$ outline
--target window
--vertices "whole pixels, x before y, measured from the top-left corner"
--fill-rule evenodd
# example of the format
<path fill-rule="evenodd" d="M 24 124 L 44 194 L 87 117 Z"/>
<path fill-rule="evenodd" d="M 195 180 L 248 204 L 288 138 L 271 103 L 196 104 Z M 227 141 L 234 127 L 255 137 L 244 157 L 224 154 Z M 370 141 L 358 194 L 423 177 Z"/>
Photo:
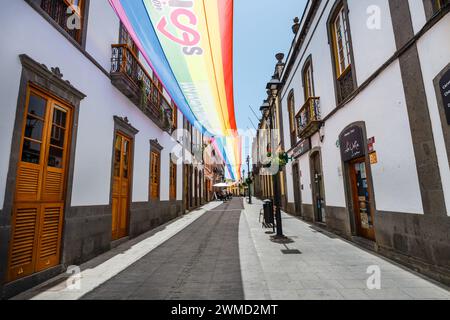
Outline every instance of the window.
<path fill-rule="evenodd" d="M 156 87 L 157 87 L 159 91 L 162 91 L 163 90 L 163 86 L 161 82 L 156 74 L 157 73 L 153 73 L 153 81 Z"/>
<path fill-rule="evenodd" d="M 329 30 L 330 40 L 332 47 L 332 52 L 334 68 L 334 71 L 336 79 L 337 103 L 343 102 L 354 90 L 356 86 L 354 72 L 354 68 L 352 58 L 352 50 L 350 29 L 348 21 L 348 10 L 346 5 L 346 1 L 342 1 L 338 7 L 333 12 L 329 20 Z"/>
<path fill-rule="evenodd" d="M 436 13 L 440 11 L 441 9 L 450 4 L 450 0 L 432 0 L 433 10 L 434 13 Z"/>
<path fill-rule="evenodd" d="M 122 23 L 120 23 L 119 38 L 119 44 L 126 44 L 131 51 L 138 57 L 139 53 L 138 47 L 137 46 L 125 27 Z"/>
<path fill-rule="evenodd" d="M 172 129 L 175 130 L 177 129 L 178 115 L 178 110 L 176 105 L 172 99 L 171 103 L 172 113 Z"/>
<path fill-rule="evenodd" d="M 312 76 L 312 66 L 311 61 L 308 61 L 306 65 L 305 66 L 303 73 L 303 80 L 304 88 L 305 102 L 309 99 L 313 97 L 314 97 L 313 77 Z"/>
<path fill-rule="evenodd" d="M 336 65 L 337 76 L 340 77 L 351 65 L 348 30 L 347 29 L 347 20 L 346 15 L 344 11 L 344 6 L 339 11 L 333 23 L 333 36 L 335 53 Z"/>
<path fill-rule="evenodd" d="M 288 106 L 289 122 L 290 132 L 291 146 L 294 146 L 296 143 L 297 137 L 295 121 L 295 100 L 293 91 L 289 94 L 288 101 Z"/>
<path fill-rule="evenodd" d="M 160 153 L 156 151 L 151 151 L 151 155 L 150 164 L 151 168 L 150 179 L 150 199 L 153 200 L 159 200 L 160 196 Z"/>
<path fill-rule="evenodd" d="M 169 193 L 171 201 L 172 200 L 176 200 L 177 194 L 176 190 L 177 182 L 177 165 L 171 159 L 170 164 L 170 188 Z"/>
<path fill-rule="evenodd" d="M 84 17 L 86 8 L 87 0 L 40 0 L 40 8 L 49 15 L 49 17 L 55 21 L 70 37 L 80 44 L 82 43 L 83 29 L 85 28 L 84 23 Z"/>

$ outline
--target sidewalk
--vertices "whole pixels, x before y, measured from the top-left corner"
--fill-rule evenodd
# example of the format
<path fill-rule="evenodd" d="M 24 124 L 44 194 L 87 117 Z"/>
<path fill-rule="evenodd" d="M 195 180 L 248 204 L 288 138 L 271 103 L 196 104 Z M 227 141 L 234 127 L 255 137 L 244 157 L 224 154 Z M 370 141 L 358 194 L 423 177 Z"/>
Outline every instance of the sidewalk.
<path fill-rule="evenodd" d="M 293 243 L 286 245 L 277 244 L 270 241 L 270 235 L 264 232 L 272 230 L 263 229 L 258 221 L 259 213 L 263 203 L 255 199 L 254 204 L 250 205 L 245 201 L 244 205 L 245 209 L 241 222 L 240 235 L 242 275 L 246 299 L 263 299 L 269 297 L 273 299 L 309 299 L 313 300 L 322 299 L 355 299 L 359 300 L 378 299 L 450 299 L 450 292 L 394 264 L 365 251 L 342 239 L 315 230 L 308 224 L 296 218 L 283 213 L 283 230 L 285 235 L 292 239 Z M 368 266 L 379 266 L 381 271 L 381 290 L 368 290 L 366 282 L 370 275 L 366 273 Z M 298 249 L 302 254 L 283 254 L 281 250 Z"/>
<path fill-rule="evenodd" d="M 83 270 L 79 276 L 80 289 L 74 289 L 67 286 L 68 275 L 62 274 L 54 278 L 16 296 L 12 300 L 21 300 L 25 299 L 40 300 L 77 300 L 81 298 L 128 268 L 157 248 L 198 220 L 208 211 L 213 210 L 222 204 L 221 202 L 212 202 L 196 210 L 195 210 L 177 219 L 159 227 L 125 243 L 81 265 L 79 269 Z"/>

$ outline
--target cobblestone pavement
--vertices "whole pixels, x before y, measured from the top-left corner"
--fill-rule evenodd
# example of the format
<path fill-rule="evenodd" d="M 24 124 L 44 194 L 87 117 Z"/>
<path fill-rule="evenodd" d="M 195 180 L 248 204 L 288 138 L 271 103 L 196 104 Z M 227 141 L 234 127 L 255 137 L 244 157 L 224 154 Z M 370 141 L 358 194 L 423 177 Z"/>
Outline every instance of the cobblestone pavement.
<path fill-rule="evenodd" d="M 66 278 L 53 279 L 14 298 L 17 299 L 179 299 L 268 300 L 272 299 L 305 300 L 337 300 L 450 299 L 450 293 L 447 288 L 425 279 L 410 271 L 372 253 L 359 248 L 355 245 L 283 213 L 283 226 L 285 234 L 293 241 L 287 244 L 281 244 L 271 241 L 270 229 L 262 228 L 259 218 L 262 202 L 255 199 L 253 206 L 240 199 L 234 199 L 226 204 L 212 203 L 156 230 L 134 239 L 83 265 L 79 290 L 68 289 Z M 369 289 L 367 281 L 371 275 L 367 273 L 370 268 L 378 268 L 380 272 L 380 289 Z"/>

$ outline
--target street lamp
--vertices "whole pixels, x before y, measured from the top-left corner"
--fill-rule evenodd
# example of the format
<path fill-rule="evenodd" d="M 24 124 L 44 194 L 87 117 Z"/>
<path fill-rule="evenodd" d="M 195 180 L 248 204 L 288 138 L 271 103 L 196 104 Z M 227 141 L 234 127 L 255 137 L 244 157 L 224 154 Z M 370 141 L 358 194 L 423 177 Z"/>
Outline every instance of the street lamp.
<path fill-rule="evenodd" d="M 268 101 L 269 100 L 264 100 L 264 102 L 262 106 L 260 108 L 261 113 L 262 111 L 263 116 L 265 116 L 266 112 L 270 109 L 270 105 Z"/>
<path fill-rule="evenodd" d="M 242 185 L 243 194 L 245 198 L 245 184 L 244 186 L 245 179 L 244 181 L 245 177 L 245 170 L 246 169 L 242 170 L 242 179 L 241 177 L 242 182 L 241 187 Z"/>
<path fill-rule="evenodd" d="M 276 170 L 276 174 L 273 175 L 274 195 L 274 205 L 276 210 L 275 214 L 276 226 L 276 238 L 281 239 L 287 238 L 283 234 L 282 226 L 281 209 L 281 197 L 279 183 L 280 182 L 279 175 L 279 167 L 277 166 Z M 276 107 L 278 96 L 278 92 L 282 84 L 275 74 L 267 84 L 266 88 L 272 97 L 272 108 L 270 108 L 270 127 L 272 133 L 277 119 L 273 119 L 274 115 L 273 109 Z M 272 135 L 272 140 L 274 138 Z"/>
<path fill-rule="evenodd" d="M 248 174 L 248 190 L 249 200 L 249 204 L 252 204 L 251 186 L 251 182 L 250 167 L 250 157 L 249 154 L 247 158 Z"/>

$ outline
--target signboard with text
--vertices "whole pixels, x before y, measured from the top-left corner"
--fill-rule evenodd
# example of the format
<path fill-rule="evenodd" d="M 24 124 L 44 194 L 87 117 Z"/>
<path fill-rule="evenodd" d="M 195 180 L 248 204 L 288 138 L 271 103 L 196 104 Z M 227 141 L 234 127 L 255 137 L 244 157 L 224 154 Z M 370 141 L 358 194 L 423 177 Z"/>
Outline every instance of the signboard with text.
<path fill-rule="evenodd" d="M 442 77 L 439 82 L 439 85 L 442 97 L 443 105 L 447 121 L 447 124 L 450 125 L 450 70 L 448 70 Z"/>
<path fill-rule="evenodd" d="M 292 151 L 292 155 L 291 157 L 295 159 L 299 158 L 301 156 L 311 150 L 311 146 L 310 139 L 306 139 L 299 143 Z"/>
<path fill-rule="evenodd" d="M 345 131 L 340 137 L 340 144 L 342 160 L 345 162 L 365 156 L 365 147 L 363 131 L 361 127 L 356 126 L 352 126 Z"/>

